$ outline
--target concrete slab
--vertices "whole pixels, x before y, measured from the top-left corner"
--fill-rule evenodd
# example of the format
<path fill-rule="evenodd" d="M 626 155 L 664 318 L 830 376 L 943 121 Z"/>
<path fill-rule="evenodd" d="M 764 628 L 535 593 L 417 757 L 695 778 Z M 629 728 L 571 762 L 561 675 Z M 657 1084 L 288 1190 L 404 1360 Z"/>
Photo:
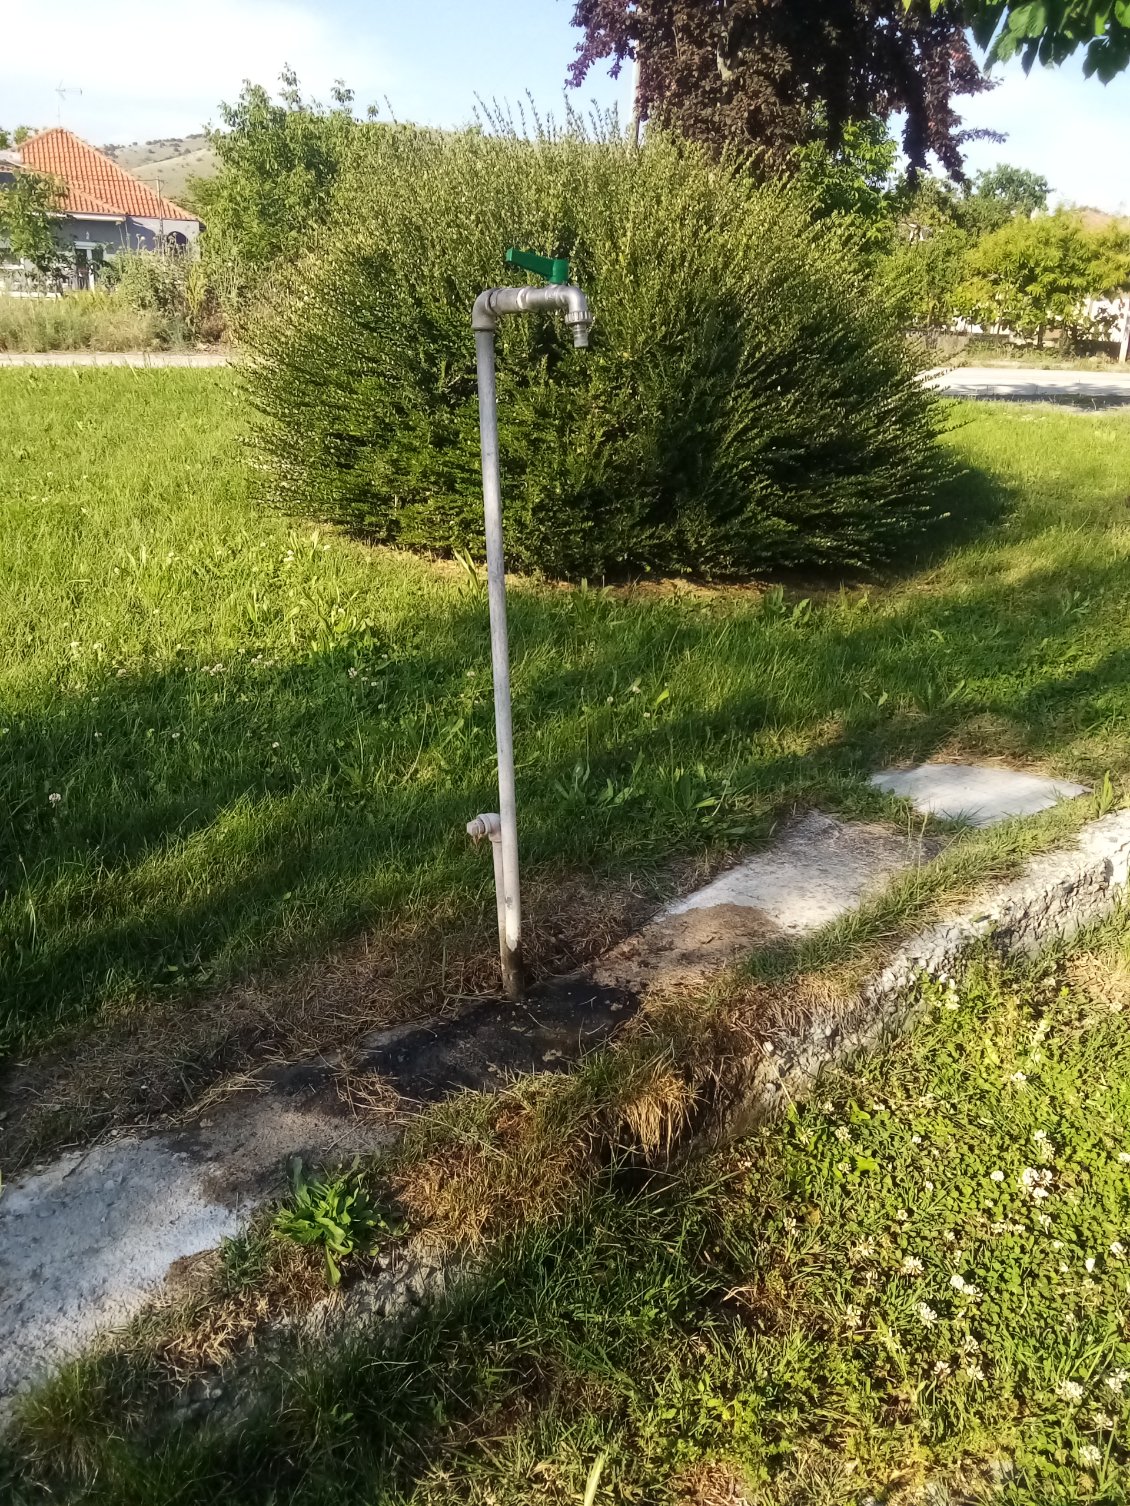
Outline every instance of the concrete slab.
<path fill-rule="evenodd" d="M 846 823 L 819 812 L 810 812 L 779 832 L 771 846 L 674 905 L 606 955 L 591 972 L 596 982 L 641 993 L 654 987 L 693 982 L 711 974 L 762 944 L 802 936 L 825 926 L 881 891 L 895 874 L 927 860 L 938 845 L 878 823 Z"/>
<path fill-rule="evenodd" d="M 1044 370 L 1017 365 L 1010 369 L 1005 367 L 973 367 L 937 370 L 925 374 L 924 380 L 930 385 L 952 397 L 1022 401 L 1044 401 L 1101 406 L 1130 404 L 1130 369 L 1120 367 L 1103 370 Z"/>
<path fill-rule="evenodd" d="M 284 1189 L 286 1159 L 295 1152 L 314 1162 L 369 1150 L 394 1138 L 393 1130 L 361 1126 L 327 1103 L 327 1093 L 265 1092 L 237 1094 L 188 1128 L 151 1135 L 131 1135 L 67 1154 L 43 1168 L 6 1183 L 0 1201 L 0 1422 L 9 1411 L 14 1397 L 106 1330 L 124 1324 L 161 1291 L 181 1261 L 216 1247 L 222 1238 L 235 1234 L 266 1195 Z"/>
<path fill-rule="evenodd" d="M 910 769 L 881 771 L 871 777 L 870 783 L 885 792 L 908 798 L 919 812 L 966 822 L 978 827 L 986 827 L 1009 818 L 1038 813 L 1065 799 L 1075 798 L 1088 792 L 1085 786 L 1062 780 L 1001 767 L 967 764 L 927 763 Z"/>

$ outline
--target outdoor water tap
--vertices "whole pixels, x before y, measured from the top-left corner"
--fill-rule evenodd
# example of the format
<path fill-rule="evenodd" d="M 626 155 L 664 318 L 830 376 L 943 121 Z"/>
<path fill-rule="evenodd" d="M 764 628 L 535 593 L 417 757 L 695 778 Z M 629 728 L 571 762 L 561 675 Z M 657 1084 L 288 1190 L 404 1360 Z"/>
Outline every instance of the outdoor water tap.
<path fill-rule="evenodd" d="M 466 825 L 472 841 L 490 837 L 494 865 L 503 993 L 511 1000 L 521 1000 L 524 987 L 521 939 L 521 905 L 514 759 L 498 443 L 494 339 L 501 316 L 536 311 L 562 311 L 576 347 L 586 348 L 593 321 L 584 292 L 568 282 L 569 264 L 566 258 L 549 258 L 511 248 L 504 253 L 507 264 L 546 278 L 547 286 L 491 287 L 477 296 L 471 313 L 476 349 L 488 589 L 499 786 L 499 812 L 480 815 Z"/>
<path fill-rule="evenodd" d="M 506 263 L 547 278 L 547 286 L 500 287 L 484 290 L 476 300 L 472 314 L 472 329 L 477 332 L 496 332 L 500 316 L 542 310 L 564 312 L 566 326 L 571 331 L 575 348 L 586 348 L 593 320 L 584 291 L 567 281 L 569 265 L 567 258 L 549 258 L 510 247 L 505 254 Z"/>

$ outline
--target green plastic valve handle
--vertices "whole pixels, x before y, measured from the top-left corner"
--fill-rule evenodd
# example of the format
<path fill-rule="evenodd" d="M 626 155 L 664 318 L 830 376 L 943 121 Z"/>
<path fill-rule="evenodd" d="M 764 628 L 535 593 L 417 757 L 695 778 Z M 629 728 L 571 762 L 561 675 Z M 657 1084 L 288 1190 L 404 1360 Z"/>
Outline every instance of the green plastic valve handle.
<path fill-rule="evenodd" d="M 530 251 L 523 251 L 514 246 L 505 251 L 505 260 L 508 264 L 525 270 L 543 278 L 551 285 L 560 285 L 568 282 L 569 274 L 569 262 L 567 258 L 549 258 Z"/>

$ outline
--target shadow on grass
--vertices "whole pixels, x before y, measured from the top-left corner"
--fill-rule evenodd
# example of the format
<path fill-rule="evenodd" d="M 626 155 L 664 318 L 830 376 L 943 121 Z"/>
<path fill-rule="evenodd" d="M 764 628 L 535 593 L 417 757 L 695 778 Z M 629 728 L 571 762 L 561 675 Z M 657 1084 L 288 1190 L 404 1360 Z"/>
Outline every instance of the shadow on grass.
<path fill-rule="evenodd" d="M 496 804 L 485 601 L 481 593 L 453 591 L 449 604 L 394 642 L 359 641 L 280 664 L 180 665 L 156 674 L 110 674 L 11 719 L 0 744 L 0 998 L 0 1044 L 25 1050 L 57 1029 L 161 990 L 204 989 L 271 959 L 308 954 L 365 927 L 395 928 L 408 915 L 468 915 L 490 931 L 489 863 L 464 840 L 464 822 Z M 784 810 L 805 803 L 862 815 L 895 809 L 865 784 L 875 766 L 927 758 L 960 742 L 1031 760 L 1055 755 L 1066 734 L 1105 728 L 1116 738 L 1130 708 L 1121 606 L 1126 574 L 1120 561 L 1091 562 L 1071 575 L 1033 551 L 1007 571 L 983 568 L 955 586 L 847 597 L 802 610 L 784 599 L 626 600 L 615 593 L 515 590 L 511 604 L 522 839 L 527 872 L 548 873 L 563 865 L 609 877 L 660 871 L 673 856 L 740 846 L 763 835 Z M 984 522 L 1005 499 L 988 479 L 969 472 L 961 483 L 979 498 L 961 514 Z"/>

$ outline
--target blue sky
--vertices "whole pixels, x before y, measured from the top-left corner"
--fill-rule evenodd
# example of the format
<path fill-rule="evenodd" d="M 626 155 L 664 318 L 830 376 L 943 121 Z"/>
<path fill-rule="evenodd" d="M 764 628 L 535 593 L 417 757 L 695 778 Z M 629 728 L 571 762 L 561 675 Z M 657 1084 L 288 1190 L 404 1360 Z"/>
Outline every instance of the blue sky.
<path fill-rule="evenodd" d="M 560 112 L 566 70 L 575 46 L 570 0 L 414 0 L 195 0 L 190 9 L 155 0 L 52 0 L 49 28 L 38 6 L 14 6 L 4 20 L 5 43 L 0 58 L 0 123 L 65 124 L 97 144 L 185 134 L 214 119 L 217 101 L 235 96 L 244 77 L 270 83 L 286 61 L 294 66 L 308 91 L 325 96 L 334 77 L 346 78 L 362 104 L 387 96 L 399 118 L 453 126 L 472 118 L 476 95 L 519 101 L 529 89 L 541 109 Z M 978 144 L 969 150 L 969 164 L 974 170 L 1004 159 L 1045 173 L 1062 200 L 1130 211 L 1130 74 L 1105 87 L 1070 66 L 1024 77 L 1019 69 L 1008 69 L 998 90 L 966 105 L 967 122 L 1009 132 L 1005 145 Z M 627 103 L 628 83 L 592 75 L 579 102 Z M 59 84 L 71 91 L 59 99 Z"/>

